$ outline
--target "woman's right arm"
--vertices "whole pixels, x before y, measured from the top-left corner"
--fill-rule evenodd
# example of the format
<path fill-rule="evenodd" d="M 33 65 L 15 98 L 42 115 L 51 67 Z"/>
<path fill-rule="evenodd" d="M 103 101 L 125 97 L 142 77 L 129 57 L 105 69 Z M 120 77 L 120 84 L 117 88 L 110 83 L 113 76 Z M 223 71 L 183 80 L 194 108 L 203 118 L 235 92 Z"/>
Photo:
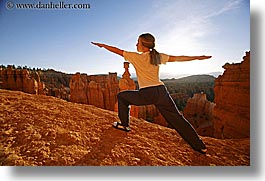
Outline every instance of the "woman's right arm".
<path fill-rule="evenodd" d="M 109 51 L 119 55 L 123 57 L 123 52 L 125 51 L 120 49 L 116 47 L 115 47 L 100 43 L 90 42 L 93 44 L 101 48 L 104 48 Z"/>

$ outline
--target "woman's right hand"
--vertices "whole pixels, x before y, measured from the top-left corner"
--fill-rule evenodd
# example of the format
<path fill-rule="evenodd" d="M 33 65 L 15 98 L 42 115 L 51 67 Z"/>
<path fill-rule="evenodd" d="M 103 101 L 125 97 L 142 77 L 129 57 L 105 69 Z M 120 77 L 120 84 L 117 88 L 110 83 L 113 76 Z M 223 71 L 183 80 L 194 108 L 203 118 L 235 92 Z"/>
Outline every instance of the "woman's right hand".
<path fill-rule="evenodd" d="M 93 44 L 101 48 L 105 45 L 103 44 L 94 42 L 90 42 Z"/>

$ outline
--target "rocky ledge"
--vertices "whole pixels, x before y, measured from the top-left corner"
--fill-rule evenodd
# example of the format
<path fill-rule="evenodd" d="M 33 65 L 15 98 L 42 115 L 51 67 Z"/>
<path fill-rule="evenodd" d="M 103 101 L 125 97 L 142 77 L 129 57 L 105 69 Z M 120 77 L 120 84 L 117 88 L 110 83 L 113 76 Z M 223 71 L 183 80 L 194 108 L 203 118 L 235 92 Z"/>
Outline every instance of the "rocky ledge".
<path fill-rule="evenodd" d="M 54 97 L 39 95 L 29 94 L 17 91 L 0 90 L 0 165 L 27 165 L 46 166 L 51 165 L 55 166 L 62 165 L 66 166 L 89 165 L 127 165 L 142 166 L 146 165 L 155 166 L 250 166 L 250 138 L 238 139 L 218 139 L 207 137 L 202 137 L 207 146 L 208 150 L 207 154 L 203 155 L 195 151 L 188 145 L 183 140 L 174 130 L 136 118 L 131 118 L 131 125 L 132 131 L 128 133 L 115 129 L 111 126 L 114 121 L 119 120 L 116 112 L 101 109 L 91 105 L 80 104 L 68 102 Z"/>

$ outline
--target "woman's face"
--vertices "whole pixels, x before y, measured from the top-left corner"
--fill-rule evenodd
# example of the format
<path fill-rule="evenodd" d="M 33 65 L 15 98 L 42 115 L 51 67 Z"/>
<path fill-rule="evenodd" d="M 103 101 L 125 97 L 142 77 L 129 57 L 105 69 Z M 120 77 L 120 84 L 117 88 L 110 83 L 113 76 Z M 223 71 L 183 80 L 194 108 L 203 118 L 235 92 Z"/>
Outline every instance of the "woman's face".
<path fill-rule="evenodd" d="M 139 36 L 138 41 L 136 45 L 138 53 L 139 52 L 145 52 L 149 50 L 149 49 L 143 46 L 142 42 L 140 37 Z"/>

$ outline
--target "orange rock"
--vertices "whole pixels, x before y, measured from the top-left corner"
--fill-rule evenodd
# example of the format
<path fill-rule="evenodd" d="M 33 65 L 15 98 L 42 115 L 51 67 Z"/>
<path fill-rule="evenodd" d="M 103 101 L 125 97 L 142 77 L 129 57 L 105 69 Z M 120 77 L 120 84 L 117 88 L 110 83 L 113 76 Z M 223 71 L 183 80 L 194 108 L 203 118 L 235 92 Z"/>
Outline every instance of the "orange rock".
<path fill-rule="evenodd" d="M 82 75 L 79 73 L 75 73 L 77 74 L 73 75 L 71 79 L 69 84 L 70 88 L 70 101 L 72 102 L 88 104 L 87 91 L 88 84 L 87 79 L 87 75 Z"/>
<path fill-rule="evenodd" d="M 215 105 L 215 104 L 207 100 L 206 95 L 207 94 L 201 93 L 197 93 L 193 95 L 193 97 L 188 99 L 186 106 L 184 110 L 184 115 L 193 126 L 195 128 L 199 135 L 208 136 L 213 136 L 213 121 L 212 123 L 213 116 L 213 112 Z"/>
<path fill-rule="evenodd" d="M 9 67 L 6 69 L 1 69 L 1 74 L 0 72 L 1 80 L 1 88 L 6 89 L 13 90 L 22 91 L 26 93 L 35 94 L 43 94 L 43 89 L 45 88 L 45 84 L 42 82 L 40 80 L 39 76 L 37 72 L 31 72 L 31 74 L 28 70 L 24 69 L 15 69 L 11 66 L 7 66 Z"/>
<path fill-rule="evenodd" d="M 246 54 L 243 58 L 243 60 L 241 63 L 231 64 L 225 64 L 223 67 L 225 70 L 223 74 L 216 79 L 215 84 L 214 90 L 215 94 L 215 100 L 216 106 L 214 110 L 214 136 L 218 138 L 243 138 L 250 137 L 250 52 L 246 52 Z"/>
<path fill-rule="evenodd" d="M 117 95 L 119 88 L 118 89 L 117 73 L 110 73 L 107 75 L 90 75 L 84 74 L 80 75 L 80 73 L 75 73 L 77 74 L 73 75 L 70 81 L 70 101 L 73 102 L 88 104 L 97 106 L 97 107 L 106 109 L 110 110 L 114 110 L 115 104 L 117 100 Z"/>

